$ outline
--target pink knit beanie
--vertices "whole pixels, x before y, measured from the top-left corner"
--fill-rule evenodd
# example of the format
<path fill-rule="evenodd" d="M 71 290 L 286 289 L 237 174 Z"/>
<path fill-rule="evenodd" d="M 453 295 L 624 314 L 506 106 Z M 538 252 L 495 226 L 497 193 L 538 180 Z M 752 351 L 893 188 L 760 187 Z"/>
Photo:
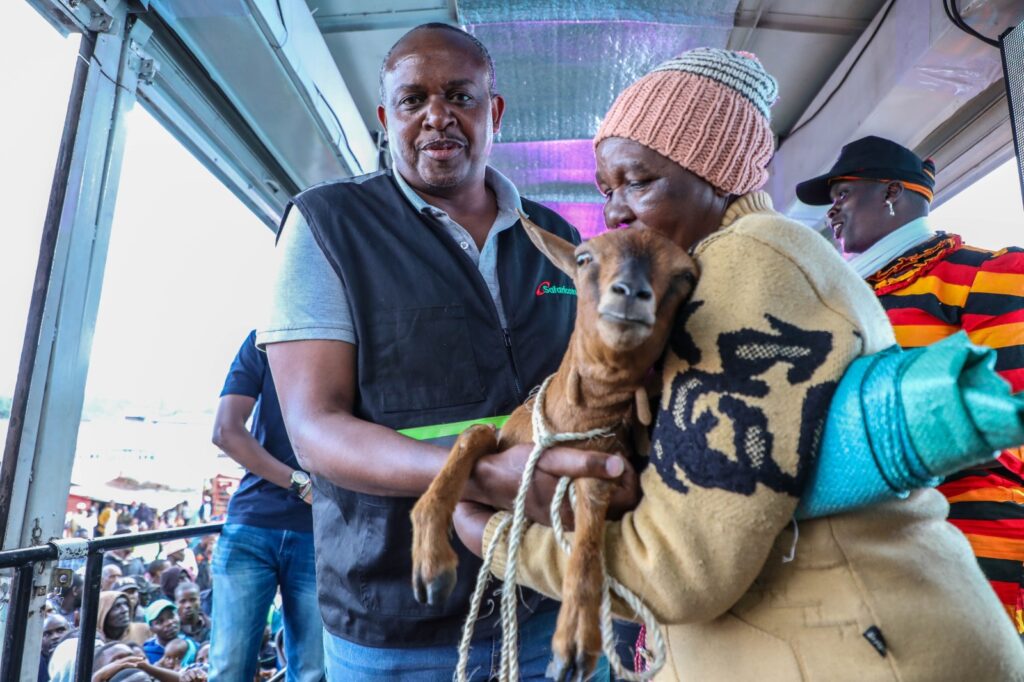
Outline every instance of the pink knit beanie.
<path fill-rule="evenodd" d="M 594 141 L 595 146 L 608 137 L 626 138 L 648 147 L 703 178 L 720 190 L 737 196 L 761 188 L 767 180 L 767 167 L 774 149 L 769 110 L 777 98 L 777 81 L 767 73 L 753 54 L 715 48 L 697 48 L 663 63 L 631 85 L 618 96 L 599 129 Z"/>

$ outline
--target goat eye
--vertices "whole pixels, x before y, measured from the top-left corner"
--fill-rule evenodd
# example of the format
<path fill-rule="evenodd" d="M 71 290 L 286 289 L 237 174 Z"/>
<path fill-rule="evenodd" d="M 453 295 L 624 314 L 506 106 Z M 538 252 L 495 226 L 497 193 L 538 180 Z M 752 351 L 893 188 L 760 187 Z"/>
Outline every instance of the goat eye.
<path fill-rule="evenodd" d="M 580 253 L 576 258 L 576 262 L 578 267 L 582 267 L 591 262 L 592 258 L 591 254 L 587 253 Z"/>

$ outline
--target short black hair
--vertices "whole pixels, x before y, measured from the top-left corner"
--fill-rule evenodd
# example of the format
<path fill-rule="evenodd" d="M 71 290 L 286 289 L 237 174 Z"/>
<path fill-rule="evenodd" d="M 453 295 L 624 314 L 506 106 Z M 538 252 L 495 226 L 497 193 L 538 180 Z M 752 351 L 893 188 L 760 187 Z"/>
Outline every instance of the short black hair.
<path fill-rule="evenodd" d="M 446 30 L 451 31 L 465 38 L 470 42 L 480 59 L 488 68 L 487 80 L 488 95 L 494 95 L 496 79 L 494 61 L 486 47 L 472 34 L 456 26 L 440 22 L 430 22 L 415 27 L 403 35 L 389 50 L 382 62 L 379 73 L 379 100 L 382 105 L 385 101 L 385 97 L 383 81 L 390 61 L 394 53 L 406 38 L 415 32 L 423 30 Z"/>
<path fill-rule="evenodd" d="M 112 641 L 104 644 L 96 649 L 94 653 L 94 662 L 93 673 L 112 661 L 107 660 L 109 655 L 110 650 L 120 647 L 124 647 L 133 650 L 129 643 L 121 641 Z"/>
<path fill-rule="evenodd" d="M 175 600 L 179 599 L 179 593 L 184 590 L 191 589 L 195 589 L 197 593 L 201 592 L 199 585 L 197 583 L 190 581 L 183 581 L 176 586 L 174 591 L 175 595 Z"/>

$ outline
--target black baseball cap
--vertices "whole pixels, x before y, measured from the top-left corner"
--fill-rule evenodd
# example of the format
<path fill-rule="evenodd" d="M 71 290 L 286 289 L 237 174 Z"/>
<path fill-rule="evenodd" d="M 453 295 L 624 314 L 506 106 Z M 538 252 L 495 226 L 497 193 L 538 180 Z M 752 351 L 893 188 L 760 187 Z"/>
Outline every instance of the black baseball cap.
<path fill-rule="evenodd" d="M 827 173 L 800 183 L 796 186 L 797 197 L 804 203 L 810 205 L 831 205 L 830 184 L 837 179 L 844 178 L 871 180 L 890 180 L 903 182 L 908 190 L 922 194 L 931 202 L 935 184 L 935 165 L 931 159 L 923 160 L 910 150 L 890 140 L 875 136 L 869 136 L 849 143 L 843 147 L 837 161 Z"/>

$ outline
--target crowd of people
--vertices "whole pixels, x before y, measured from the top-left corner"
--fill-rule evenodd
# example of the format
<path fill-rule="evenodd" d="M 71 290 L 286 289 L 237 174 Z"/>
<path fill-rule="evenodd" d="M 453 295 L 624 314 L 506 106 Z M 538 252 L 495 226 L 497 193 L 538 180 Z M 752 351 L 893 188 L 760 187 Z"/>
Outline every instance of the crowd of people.
<path fill-rule="evenodd" d="M 557 478 L 588 476 L 614 480 L 613 513 L 605 538 L 609 572 L 644 598 L 663 626 L 669 655 L 665 679 L 1024 679 L 1019 497 L 1024 490 L 1020 452 L 1006 451 L 990 467 L 953 477 L 941 492 L 922 488 L 892 501 L 796 522 L 794 517 L 829 414 L 832 393 L 853 361 L 897 346 L 920 347 L 960 331 L 1000 353 L 996 369 L 1019 390 L 1024 250 L 984 252 L 932 227 L 927 218 L 935 187 L 935 165 L 892 141 L 870 136 L 845 146 L 831 171 L 797 188 L 804 202 L 823 205 L 849 263 L 819 235 L 777 213 L 763 188 L 775 147 L 769 119 L 779 86 L 752 54 L 700 47 L 663 63 L 619 94 L 593 141 L 607 228 L 651 229 L 692 253 L 702 273 L 660 365 L 662 396 L 655 405 L 650 466 L 606 454 L 561 447 L 541 461 L 526 512 L 534 522 L 520 545 L 522 679 L 545 679 L 566 563 L 545 521 Z M 289 681 L 450 680 L 479 557 L 510 508 L 530 447 L 521 445 L 478 461 L 454 520 L 460 577 L 446 603 L 419 604 L 411 588 L 410 510 L 447 458 L 453 427 L 510 413 L 557 366 L 573 331 L 574 298 L 534 294 L 540 279 L 571 291 L 571 273 L 559 273 L 516 228 L 521 212 L 565 241 L 579 245 L 579 233 L 553 211 L 525 199 L 487 160 L 505 108 L 487 49 L 475 37 L 449 25 L 427 24 L 404 35 L 384 58 L 378 118 L 388 134 L 393 169 L 312 188 L 295 197 L 282 222 L 269 322 L 244 340 L 222 390 L 212 440 L 249 471 L 230 503 L 222 536 L 162 548 L 161 558 L 144 565 L 128 550 L 106 555 L 98 619 L 94 680 L 253 680 L 276 658 L 285 659 Z M 83 588 L 77 575 L 54 598 L 44 629 L 42 680 L 69 680 Z M 72 534 L 95 526 L 110 534 L 204 518 L 183 507 L 162 515 L 111 506 L 83 512 Z M 501 628 L 495 608 L 481 615 L 469 654 L 475 680 L 498 674 Z M 498 538 L 493 571 L 500 574 L 507 549 Z M 582 270 L 594 259 L 582 246 L 576 262 Z M 281 619 L 267 617 L 277 594 Z M 593 679 L 611 676 L 602 659 Z M 631 645 L 635 629 L 619 633 Z"/>
<path fill-rule="evenodd" d="M 109 551 L 104 555 L 97 613 L 93 679 L 97 682 L 133 679 L 132 674 L 141 672 L 158 681 L 198 681 L 208 679 L 214 581 L 209 566 L 218 536 L 206 535 L 190 541 L 172 540 L 161 544 L 158 558 L 145 562 L 132 548 Z M 80 567 L 71 574 L 68 584 L 51 592 L 46 604 L 39 677 L 39 682 L 72 680 L 79 645 L 85 570 Z M 265 612 L 265 625 L 260 642 L 255 679 L 266 679 L 281 667 L 274 635 L 281 631 L 280 609 L 272 607 Z M 113 534 L 130 534 L 130 527 L 118 527 Z"/>
<path fill-rule="evenodd" d="M 98 537 L 112 535 L 119 531 L 139 532 L 181 527 L 197 523 L 204 523 L 214 520 L 210 493 L 204 493 L 202 503 L 195 509 L 187 499 L 161 512 L 145 503 L 135 502 L 127 503 L 103 502 L 94 500 L 77 502 L 74 511 L 67 512 L 64 531 L 65 537 Z"/>

